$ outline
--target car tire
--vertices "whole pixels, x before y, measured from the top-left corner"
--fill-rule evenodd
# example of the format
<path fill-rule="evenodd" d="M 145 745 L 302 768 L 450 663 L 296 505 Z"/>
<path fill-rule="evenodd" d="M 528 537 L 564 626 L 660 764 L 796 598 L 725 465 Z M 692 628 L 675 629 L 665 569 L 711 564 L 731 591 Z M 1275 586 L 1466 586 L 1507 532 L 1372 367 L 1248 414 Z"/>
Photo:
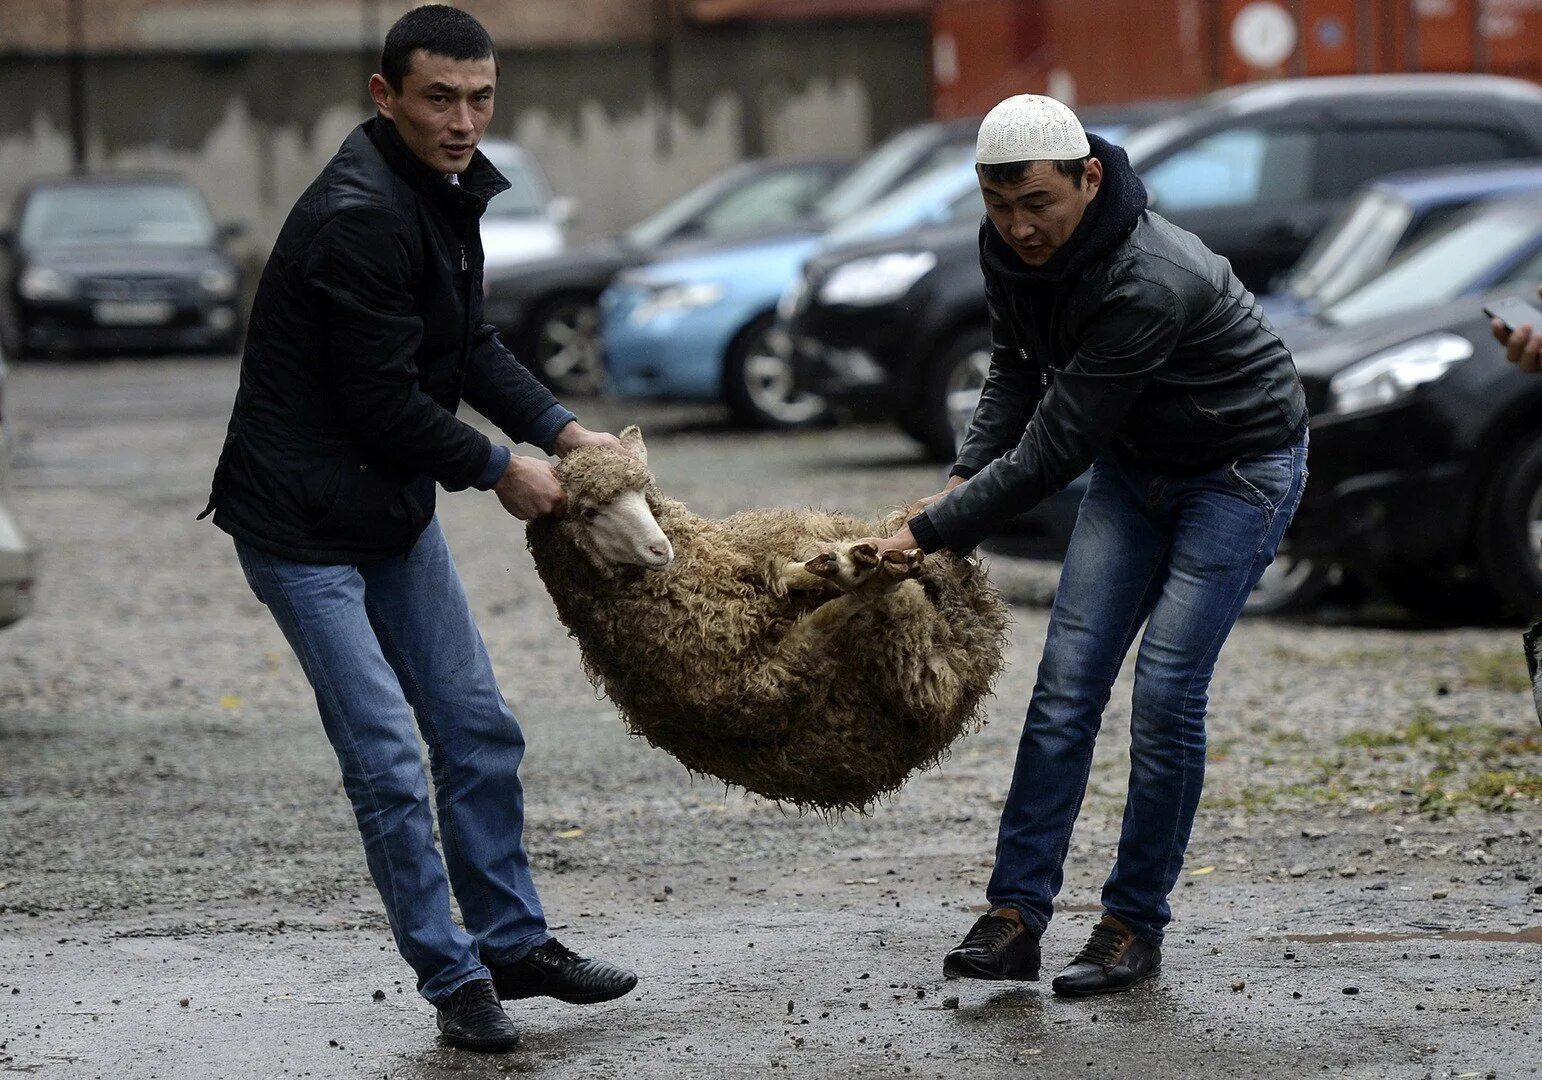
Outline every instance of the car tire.
<path fill-rule="evenodd" d="M 792 429 L 810 426 L 825 420 L 829 411 L 827 402 L 820 396 L 797 389 L 790 350 L 778 337 L 773 314 L 767 313 L 748 324 L 736 337 L 729 347 L 724 366 L 724 397 L 735 422 L 747 427 Z"/>
<path fill-rule="evenodd" d="M 1500 460 L 1479 513 L 1478 550 L 1481 569 L 1492 591 L 1501 601 L 1506 615 L 1531 619 L 1542 613 L 1542 438 L 1531 439 Z"/>
<path fill-rule="evenodd" d="M 1312 608 L 1337 580 L 1336 568 L 1320 561 L 1292 556 L 1288 535 L 1280 546 L 1275 558 L 1244 602 L 1242 614 L 1249 617 L 1298 613 Z"/>
<path fill-rule="evenodd" d="M 990 333 L 985 327 L 971 327 L 958 334 L 930 360 L 897 422 L 900 429 L 921 443 L 932 460 L 952 462 L 956 454 L 955 436 L 949 403 L 953 395 L 977 390 L 984 382 L 990 367 Z"/>
<path fill-rule="evenodd" d="M 530 353 L 533 373 L 545 384 L 560 395 L 587 396 L 596 394 L 603 388 L 604 376 L 600 344 L 600 316 L 597 296 L 569 293 L 546 303 L 532 322 Z"/>

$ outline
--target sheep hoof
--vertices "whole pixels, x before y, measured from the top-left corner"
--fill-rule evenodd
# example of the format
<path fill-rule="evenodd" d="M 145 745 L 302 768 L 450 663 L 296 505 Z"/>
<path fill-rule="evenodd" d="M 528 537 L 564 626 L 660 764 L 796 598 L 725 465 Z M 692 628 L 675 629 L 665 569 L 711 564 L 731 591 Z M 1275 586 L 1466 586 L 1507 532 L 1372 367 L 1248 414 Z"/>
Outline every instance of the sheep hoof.
<path fill-rule="evenodd" d="M 853 562 L 857 567 L 871 570 L 879 566 L 880 558 L 877 546 L 871 543 L 862 543 L 851 546 L 850 555 Z"/>
<path fill-rule="evenodd" d="M 835 555 L 830 552 L 822 552 L 807 560 L 803 565 L 807 571 L 821 577 L 833 577 L 840 571 Z"/>
<path fill-rule="evenodd" d="M 919 549 L 893 550 L 885 552 L 882 557 L 882 570 L 892 578 L 901 579 L 914 577 L 924 559 L 924 553 Z"/>

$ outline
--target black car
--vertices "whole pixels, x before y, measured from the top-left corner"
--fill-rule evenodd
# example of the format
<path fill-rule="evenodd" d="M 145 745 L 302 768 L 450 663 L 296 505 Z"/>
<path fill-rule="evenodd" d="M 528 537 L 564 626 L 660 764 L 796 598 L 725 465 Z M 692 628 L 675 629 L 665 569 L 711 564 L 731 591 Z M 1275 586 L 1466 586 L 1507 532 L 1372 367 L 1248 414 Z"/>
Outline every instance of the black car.
<path fill-rule="evenodd" d="M 618 236 L 487 277 L 486 314 L 507 342 L 538 376 L 561 392 L 578 393 L 596 390 L 602 379 L 598 335 L 598 297 L 620 272 L 662 258 L 752 238 L 823 230 L 932 166 L 956 147 L 974 141 L 979 118 L 961 120 L 923 123 L 896 133 L 851 168 L 837 163 L 751 163 L 733 168 Z"/>
<path fill-rule="evenodd" d="M 739 164 L 703 183 L 620 235 L 599 240 L 548 257 L 487 271 L 485 315 L 501 331 L 504 339 L 538 376 L 560 392 L 589 393 L 598 388 L 601 372 L 597 343 L 599 295 L 620 271 L 647 261 L 655 252 L 671 244 L 711 241 L 798 220 L 851 168 L 848 162 L 833 160 L 763 160 Z"/>
<path fill-rule="evenodd" d="M 1257 291 L 1293 260 L 1366 178 L 1415 165 L 1534 157 L 1542 147 L 1542 88 L 1516 80 L 1482 76 L 1407 76 L 1293 80 L 1212 94 L 1199 108 L 1136 130 L 1123 144 L 1153 194 L 1154 208 L 1232 260 L 1244 282 Z M 807 390 L 860 409 L 883 409 L 940 460 L 952 454 L 947 396 L 977 390 L 989 366 L 988 329 L 975 223 L 866 247 L 827 252 L 810 262 L 784 326 L 796 346 L 800 381 Z M 905 253 L 925 256 L 935 264 L 903 293 L 872 304 L 823 303 L 821 286 L 845 266 Z"/>
<path fill-rule="evenodd" d="M 17 355 L 136 351 L 234 351 L 242 330 L 238 304 L 241 283 L 237 266 L 224 247 L 236 229 L 217 227 L 202 196 L 179 176 L 96 176 L 42 180 L 29 187 L 18 201 L 13 228 L 0 234 L 0 243 L 9 255 L 7 294 Z"/>

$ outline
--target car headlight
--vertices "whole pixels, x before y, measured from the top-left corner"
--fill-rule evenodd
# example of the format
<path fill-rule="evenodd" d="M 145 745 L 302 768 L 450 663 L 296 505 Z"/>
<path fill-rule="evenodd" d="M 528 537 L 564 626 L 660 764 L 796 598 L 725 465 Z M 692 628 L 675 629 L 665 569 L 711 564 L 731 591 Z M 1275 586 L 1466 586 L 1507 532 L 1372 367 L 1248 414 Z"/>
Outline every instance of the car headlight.
<path fill-rule="evenodd" d="M 31 267 L 22 274 L 18 283 L 18 290 L 21 296 L 29 300 L 71 300 L 76 294 L 76 281 L 69 275 L 51 268 L 41 267 Z"/>
<path fill-rule="evenodd" d="M 1417 339 L 1374 355 L 1335 375 L 1329 383 L 1329 412 L 1348 413 L 1390 404 L 1398 400 L 1416 388 L 1440 378 L 1451 368 L 1474 355 L 1474 346 L 1468 339 L 1452 333 L 1442 332 Z"/>
<path fill-rule="evenodd" d="M 898 252 L 851 261 L 836 268 L 820 287 L 819 296 L 823 303 L 832 305 L 872 306 L 894 300 L 901 296 L 936 265 L 936 255 L 930 252 Z"/>
<path fill-rule="evenodd" d="M 725 290 L 721 284 L 705 283 L 688 283 L 654 287 L 633 311 L 630 317 L 633 323 L 641 325 L 663 314 L 677 314 L 714 304 L 723 297 Z"/>
<path fill-rule="evenodd" d="M 235 273 L 229 269 L 216 267 L 204 271 L 199 278 L 200 288 L 211 297 L 218 299 L 226 299 L 232 296 L 236 290 L 237 280 Z"/>

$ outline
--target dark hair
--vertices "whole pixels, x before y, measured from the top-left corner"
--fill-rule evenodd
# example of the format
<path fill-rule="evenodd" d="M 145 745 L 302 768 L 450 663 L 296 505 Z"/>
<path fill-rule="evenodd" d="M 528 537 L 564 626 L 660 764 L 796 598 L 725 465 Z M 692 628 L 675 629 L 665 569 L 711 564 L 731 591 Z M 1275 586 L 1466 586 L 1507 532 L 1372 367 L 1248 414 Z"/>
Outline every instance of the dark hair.
<path fill-rule="evenodd" d="M 1022 161 L 980 165 L 979 170 L 984 179 L 991 183 L 1010 185 L 1018 183 L 1038 161 Z M 1080 188 L 1089 157 L 1077 159 L 1051 160 L 1055 170 L 1070 179 L 1075 187 Z"/>
<path fill-rule="evenodd" d="M 406 75 L 410 69 L 412 53 L 419 50 L 457 60 L 478 60 L 493 57 L 497 70 L 497 59 L 491 36 L 475 17 L 459 9 L 443 4 L 430 4 L 409 10 L 388 31 L 381 54 L 381 74 L 394 91 L 400 92 Z"/>

